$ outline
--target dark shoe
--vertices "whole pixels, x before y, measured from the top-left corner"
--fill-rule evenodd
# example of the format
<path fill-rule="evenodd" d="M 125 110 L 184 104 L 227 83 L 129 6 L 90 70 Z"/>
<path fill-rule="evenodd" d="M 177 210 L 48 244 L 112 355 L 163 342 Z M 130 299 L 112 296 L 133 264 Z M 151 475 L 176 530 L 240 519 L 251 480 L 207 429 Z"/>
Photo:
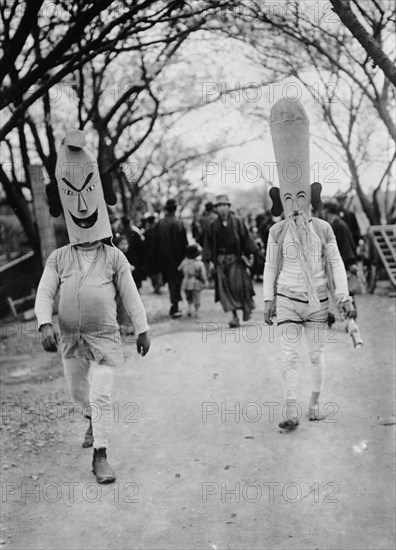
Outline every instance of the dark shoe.
<path fill-rule="evenodd" d="M 245 321 L 245 322 L 250 320 L 251 316 L 251 312 L 247 310 L 245 311 L 244 309 L 243 314 L 243 321 Z"/>
<path fill-rule="evenodd" d="M 182 315 L 178 308 L 178 304 L 172 304 L 169 311 L 169 315 L 173 318 L 178 318 Z"/>
<path fill-rule="evenodd" d="M 325 419 L 326 415 L 321 414 L 319 411 L 319 402 L 314 405 L 309 407 L 308 411 L 308 415 L 309 421 L 313 421 L 318 422 Z"/>
<path fill-rule="evenodd" d="M 229 327 L 232 328 L 238 328 L 240 325 L 239 319 L 237 317 L 236 319 L 232 319 L 229 323 Z"/>
<path fill-rule="evenodd" d="M 82 445 L 83 448 L 88 448 L 93 446 L 94 439 L 93 437 L 92 422 L 90 418 L 89 419 L 89 426 L 85 434 L 85 437 L 83 442 Z"/>
<path fill-rule="evenodd" d="M 172 312 L 171 317 L 175 319 L 176 318 L 180 318 L 182 315 L 183 314 L 179 311 L 177 311 L 173 313 Z"/>
<path fill-rule="evenodd" d="M 296 419 L 297 420 L 287 419 L 289 420 L 285 421 L 279 423 L 279 427 L 282 429 L 288 430 L 292 430 L 298 427 L 299 423 L 300 422 Z"/>
<path fill-rule="evenodd" d="M 107 461 L 107 456 L 105 448 L 100 448 L 98 449 L 94 449 L 94 453 L 92 467 L 98 483 L 111 483 L 115 481 L 116 477 L 114 472 L 110 466 Z"/>

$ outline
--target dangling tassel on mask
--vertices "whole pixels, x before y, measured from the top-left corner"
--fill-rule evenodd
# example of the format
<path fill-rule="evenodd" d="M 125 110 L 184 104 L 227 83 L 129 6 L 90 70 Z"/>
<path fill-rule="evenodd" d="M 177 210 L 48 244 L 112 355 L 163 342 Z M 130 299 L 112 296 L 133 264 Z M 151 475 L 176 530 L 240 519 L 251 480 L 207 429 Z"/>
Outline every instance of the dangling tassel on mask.
<path fill-rule="evenodd" d="M 286 220 L 292 239 L 298 251 L 301 251 L 300 258 L 303 271 L 308 283 L 308 298 L 309 304 L 312 308 L 316 309 L 320 308 L 320 304 L 316 288 L 314 282 L 310 264 L 309 252 L 311 244 L 311 235 L 309 225 L 309 217 L 304 213 L 300 212 L 297 216 L 291 213 Z"/>

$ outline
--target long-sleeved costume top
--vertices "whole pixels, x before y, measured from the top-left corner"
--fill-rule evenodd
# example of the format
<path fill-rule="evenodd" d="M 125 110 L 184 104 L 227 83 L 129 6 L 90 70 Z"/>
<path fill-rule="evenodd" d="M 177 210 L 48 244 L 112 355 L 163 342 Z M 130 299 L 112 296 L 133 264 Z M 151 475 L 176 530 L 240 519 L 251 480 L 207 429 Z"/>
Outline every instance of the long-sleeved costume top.
<path fill-rule="evenodd" d="M 118 249 L 100 242 L 88 248 L 72 245 L 65 246 L 54 251 L 47 260 L 45 268 L 37 290 L 35 309 L 39 327 L 47 323 L 52 323 L 53 305 L 58 288 L 60 292 L 58 312 L 63 356 L 74 355 L 82 348 L 93 360 L 109 365 L 117 365 L 123 358 L 116 309 L 116 293 L 118 292 L 135 327 L 135 333 L 143 333 L 149 329 L 144 307 L 131 274 L 129 264 L 124 254 Z"/>
<path fill-rule="evenodd" d="M 269 235 L 263 281 L 264 301 L 273 300 L 277 290 L 282 287 L 282 293 L 292 296 L 296 293 L 303 294 L 307 292 L 307 283 L 301 265 L 301 250 L 297 249 L 289 235 L 289 230 L 285 231 L 285 221 L 281 221 L 271 227 Z M 348 299 L 348 286 L 345 268 L 339 252 L 333 230 L 329 224 L 323 220 L 316 218 L 312 218 L 309 223 L 309 227 L 311 234 L 311 248 L 308 252 L 311 271 L 316 288 L 320 288 L 327 284 L 331 294 L 338 301 Z"/>

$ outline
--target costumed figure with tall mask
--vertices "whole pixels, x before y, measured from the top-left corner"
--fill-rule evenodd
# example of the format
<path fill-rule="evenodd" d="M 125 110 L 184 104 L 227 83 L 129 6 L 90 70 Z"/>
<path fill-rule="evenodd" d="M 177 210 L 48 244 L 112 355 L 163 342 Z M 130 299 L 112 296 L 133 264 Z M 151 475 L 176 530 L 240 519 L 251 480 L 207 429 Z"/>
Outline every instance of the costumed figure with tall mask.
<path fill-rule="evenodd" d="M 321 416 L 319 410 L 319 398 L 323 388 L 325 362 L 324 357 L 324 341 L 328 327 L 329 312 L 332 306 L 343 312 L 346 318 L 354 318 L 354 309 L 348 291 L 347 277 L 332 228 L 327 221 L 311 216 L 311 203 L 315 211 L 320 208 L 321 185 L 317 182 L 310 184 L 309 135 L 309 122 L 301 102 L 281 99 L 271 109 L 270 124 L 280 186 L 271 188 L 270 195 L 273 203 L 272 214 L 277 217 L 284 213 L 285 219 L 272 226 L 269 235 L 263 281 L 264 301 L 264 318 L 266 323 L 272 325 L 275 311 L 282 350 L 282 374 L 286 416 L 279 426 L 283 429 L 293 429 L 298 426 L 302 411 L 297 394 L 300 346 L 304 334 L 308 346 L 312 383 L 308 414 L 309 420 L 319 420 Z"/>
<path fill-rule="evenodd" d="M 60 347 L 65 376 L 72 399 L 83 407 L 84 416 L 90 421 L 82 447 L 94 447 L 93 471 L 99 484 L 115 481 L 115 474 L 107 460 L 107 449 L 113 421 L 113 407 L 111 397 L 114 374 L 114 369 L 124 361 L 116 310 L 116 294 L 120 296 L 135 328 L 138 353 L 144 355 L 148 352 L 150 345 L 146 315 L 142 302 L 131 274 L 129 263 L 123 253 L 111 243 L 112 234 L 106 204 L 115 204 L 116 198 L 109 182 L 102 182 L 95 157 L 85 144 L 85 134 L 77 129 L 67 133 L 58 152 L 56 170 L 56 181 L 49 184 L 46 189 L 52 215 L 57 217 L 63 212 L 68 232 L 70 244 L 53 251 L 48 258 L 37 291 L 35 310 L 44 349 L 53 353 Z M 52 320 L 55 298 L 59 290 L 58 315 L 60 334 L 56 331 Z"/>

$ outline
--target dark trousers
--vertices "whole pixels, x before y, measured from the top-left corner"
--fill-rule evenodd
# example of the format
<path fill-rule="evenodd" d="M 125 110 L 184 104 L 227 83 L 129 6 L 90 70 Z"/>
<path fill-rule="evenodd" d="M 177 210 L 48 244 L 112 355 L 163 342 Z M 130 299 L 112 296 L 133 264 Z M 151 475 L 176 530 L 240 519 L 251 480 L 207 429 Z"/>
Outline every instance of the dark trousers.
<path fill-rule="evenodd" d="M 174 311 L 178 311 L 178 302 L 182 300 L 181 293 L 181 286 L 183 275 L 178 273 L 168 281 L 168 284 L 170 296 L 170 301 L 172 305 L 172 308 L 175 308 Z"/>

